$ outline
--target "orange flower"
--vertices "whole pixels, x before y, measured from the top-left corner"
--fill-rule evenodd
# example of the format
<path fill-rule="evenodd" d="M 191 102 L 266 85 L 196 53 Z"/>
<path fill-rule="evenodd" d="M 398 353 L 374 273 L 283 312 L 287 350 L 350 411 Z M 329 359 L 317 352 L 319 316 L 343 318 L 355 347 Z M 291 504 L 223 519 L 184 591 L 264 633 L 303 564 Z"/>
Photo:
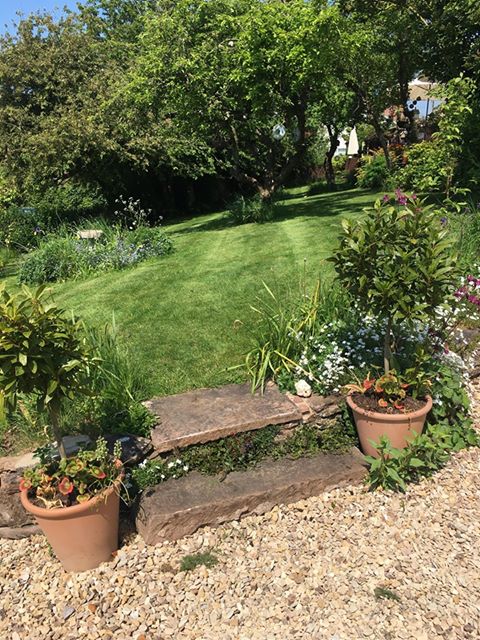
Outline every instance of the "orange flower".
<path fill-rule="evenodd" d="M 388 403 L 387 401 L 383 399 L 379 399 L 378 402 L 378 406 L 384 408 L 388 407 Z"/>

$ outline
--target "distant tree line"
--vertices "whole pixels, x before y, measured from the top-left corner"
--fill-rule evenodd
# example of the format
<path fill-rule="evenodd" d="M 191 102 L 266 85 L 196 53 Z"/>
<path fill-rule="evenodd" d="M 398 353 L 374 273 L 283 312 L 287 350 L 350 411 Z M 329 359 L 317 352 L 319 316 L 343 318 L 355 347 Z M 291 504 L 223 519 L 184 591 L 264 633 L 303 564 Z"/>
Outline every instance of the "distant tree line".
<path fill-rule="evenodd" d="M 160 214 L 217 206 L 234 192 L 255 192 L 267 199 L 280 187 L 308 174 L 309 168 L 322 163 L 328 182 L 335 181 L 332 161 L 341 131 L 357 123 L 369 123 L 382 147 L 386 147 L 383 111 L 393 104 L 403 106 L 408 119 L 408 83 L 420 70 L 435 80 L 446 81 L 461 74 L 480 80 L 479 34 L 480 10 L 476 0 L 244 0 L 88 0 L 56 21 L 50 14 L 28 15 L 0 39 L 0 207 L 13 203 L 56 207 L 57 211 L 110 208 L 119 194 L 135 195 Z M 479 107 L 469 123 L 471 136 L 480 136 Z"/>

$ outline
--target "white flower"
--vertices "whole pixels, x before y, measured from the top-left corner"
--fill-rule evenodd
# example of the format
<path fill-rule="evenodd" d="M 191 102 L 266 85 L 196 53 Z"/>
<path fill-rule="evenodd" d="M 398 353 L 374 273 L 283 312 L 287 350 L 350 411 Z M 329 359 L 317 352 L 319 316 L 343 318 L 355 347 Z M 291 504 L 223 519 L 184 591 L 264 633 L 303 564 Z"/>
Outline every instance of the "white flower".
<path fill-rule="evenodd" d="M 184 465 L 183 469 L 185 472 L 188 471 L 189 468 L 188 465 Z"/>
<path fill-rule="evenodd" d="M 181 465 L 182 463 L 183 462 L 179 459 L 176 459 L 176 463 L 177 465 Z"/>
<path fill-rule="evenodd" d="M 172 461 L 170 462 L 169 462 L 167 466 L 168 466 L 169 469 L 173 467 L 175 463 Z"/>

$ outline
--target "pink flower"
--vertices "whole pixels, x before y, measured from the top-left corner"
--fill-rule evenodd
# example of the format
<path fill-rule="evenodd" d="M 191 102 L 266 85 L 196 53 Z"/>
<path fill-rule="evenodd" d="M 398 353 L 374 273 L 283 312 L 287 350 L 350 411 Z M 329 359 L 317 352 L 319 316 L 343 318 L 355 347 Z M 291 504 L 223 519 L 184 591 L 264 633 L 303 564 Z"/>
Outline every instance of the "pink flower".
<path fill-rule="evenodd" d="M 65 477 L 61 480 L 61 481 L 58 486 L 58 490 L 64 495 L 68 495 L 69 494 L 73 491 L 74 487 L 73 483 L 69 478 Z"/>
<path fill-rule="evenodd" d="M 90 470 L 91 475 L 98 479 L 103 479 L 106 477 L 106 473 L 103 471 L 98 467 L 92 467 Z"/>
<path fill-rule="evenodd" d="M 21 479 L 19 485 L 19 490 L 22 491 L 26 491 L 32 487 L 32 483 L 30 479 L 22 478 Z"/>

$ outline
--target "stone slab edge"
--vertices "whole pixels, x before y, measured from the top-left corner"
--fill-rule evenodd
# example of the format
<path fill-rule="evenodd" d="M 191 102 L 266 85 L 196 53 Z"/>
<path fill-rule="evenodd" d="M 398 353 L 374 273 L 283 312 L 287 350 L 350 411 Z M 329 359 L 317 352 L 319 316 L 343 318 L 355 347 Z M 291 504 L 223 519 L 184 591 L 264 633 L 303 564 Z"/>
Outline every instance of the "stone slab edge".
<path fill-rule="evenodd" d="M 175 540 L 191 534 L 203 526 L 215 526 L 252 514 L 262 515 L 278 504 L 290 504 L 342 486 L 361 484 L 365 478 L 366 468 L 363 457 L 358 449 L 354 448 L 347 454 L 320 454 L 306 459 L 266 461 L 251 471 L 230 473 L 223 483 L 215 478 L 204 476 L 196 472 L 177 480 L 170 480 L 144 493 L 137 508 L 136 517 L 136 528 L 147 544 L 154 545 L 169 540 Z"/>
<path fill-rule="evenodd" d="M 200 389 L 173 396 L 146 401 L 142 404 L 160 421 L 158 425 L 152 429 L 151 437 L 156 453 L 163 453 L 195 444 L 202 444 L 240 433 L 260 429 L 270 425 L 280 425 L 297 422 L 302 423 L 302 413 L 295 404 L 278 391 L 277 385 L 269 385 L 265 392 L 265 403 L 267 407 L 272 402 L 272 409 L 270 413 L 248 415 L 240 421 L 232 422 L 228 420 L 223 425 L 219 424 L 205 428 L 200 427 L 187 433 L 173 435 L 169 438 L 166 434 L 170 431 L 172 419 L 170 416 L 162 421 L 157 407 L 162 405 L 164 401 L 168 402 L 169 398 L 174 401 L 182 397 L 186 399 L 192 398 L 204 392 L 211 393 L 217 391 L 213 389 Z M 240 385 L 227 385 L 218 389 L 219 393 L 224 393 L 230 388 L 249 388 L 248 384 Z M 263 397 L 258 394 L 254 402 L 261 403 Z M 284 406 L 274 405 L 280 401 Z M 235 396 L 231 401 L 235 403 Z M 239 406 L 243 410 L 240 402 Z"/>

